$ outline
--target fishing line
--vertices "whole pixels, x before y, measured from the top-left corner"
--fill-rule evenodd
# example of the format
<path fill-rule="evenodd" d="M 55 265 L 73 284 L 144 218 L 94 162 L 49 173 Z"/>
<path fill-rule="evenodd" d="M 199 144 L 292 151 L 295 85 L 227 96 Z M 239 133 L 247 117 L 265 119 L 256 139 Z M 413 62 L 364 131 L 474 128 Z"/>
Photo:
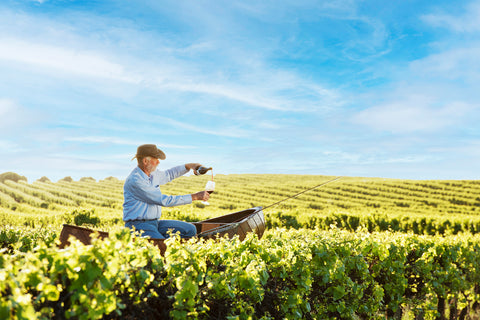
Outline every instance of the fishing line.
<path fill-rule="evenodd" d="M 322 183 L 318 185 L 308 189 L 302 191 L 296 194 L 279 201 L 272 204 L 268 206 L 263 208 L 263 210 L 264 210 L 278 204 L 282 202 L 298 196 L 304 193 L 320 187 L 337 180 L 341 178 L 342 178 L 342 176 L 338 176 L 340 177 L 337 177 L 328 181 Z"/>
<path fill-rule="evenodd" d="M 310 188 L 302 191 L 296 194 L 276 202 L 266 207 L 261 208 L 261 211 L 265 211 L 264 210 L 278 204 L 282 202 L 298 196 L 304 193 L 320 187 L 332 182 L 333 182 L 343 177 L 341 176 L 335 178 Z M 223 228 L 229 228 L 229 226 L 226 226 L 222 225 L 208 230 L 204 232 L 200 232 L 200 233 L 196 235 L 202 235 L 204 233 L 212 234 L 213 232 L 217 232 L 221 230 Z"/>

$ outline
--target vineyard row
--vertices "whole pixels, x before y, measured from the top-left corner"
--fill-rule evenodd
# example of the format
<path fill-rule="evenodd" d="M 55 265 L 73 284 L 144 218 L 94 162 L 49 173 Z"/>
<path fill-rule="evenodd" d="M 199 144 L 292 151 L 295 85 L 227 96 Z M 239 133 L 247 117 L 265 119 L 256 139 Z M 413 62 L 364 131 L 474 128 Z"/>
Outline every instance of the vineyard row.
<path fill-rule="evenodd" d="M 480 256 L 480 240 L 479 236 L 443 237 L 430 237 L 388 233 L 348 232 L 333 229 L 329 231 L 310 230 L 290 231 L 278 229 L 270 231 L 260 240 L 252 235 L 242 242 L 227 239 L 181 242 L 174 239 L 168 240 L 166 256 L 161 257 L 158 250 L 143 239 L 133 240 L 130 231 L 114 232 L 104 241 L 97 240 L 89 247 L 76 242 L 62 251 L 54 246 L 39 245 L 34 251 L 0 256 L 0 319 L 35 319 L 64 318 L 87 319 L 161 318 L 182 319 L 380 319 L 448 319 L 467 318 L 479 312 L 480 289 L 480 270 L 477 266 Z"/>

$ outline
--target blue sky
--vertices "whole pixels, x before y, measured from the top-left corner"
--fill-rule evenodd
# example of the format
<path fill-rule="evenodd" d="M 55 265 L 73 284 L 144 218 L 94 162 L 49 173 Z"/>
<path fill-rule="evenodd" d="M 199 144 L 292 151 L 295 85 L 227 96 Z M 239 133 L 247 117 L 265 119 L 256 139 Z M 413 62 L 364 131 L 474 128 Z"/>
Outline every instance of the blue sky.
<path fill-rule="evenodd" d="M 259 173 L 290 173 L 414 179 L 480 179 L 480 89 L 480 1 L 357 1 L 353 0 L 221 1 L 146 1 L 3 0 L 0 5 L 0 172 L 13 171 L 26 176 L 32 182 L 44 175 L 55 181 L 66 176 L 102 179 L 112 175 L 123 180 L 135 165 L 131 160 L 139 144 L 156 143 L 166 154 L 168 158 L 159 165 L 164 168 L 188 162 L 200 162 L 214 167 L 214 174 Z"/>

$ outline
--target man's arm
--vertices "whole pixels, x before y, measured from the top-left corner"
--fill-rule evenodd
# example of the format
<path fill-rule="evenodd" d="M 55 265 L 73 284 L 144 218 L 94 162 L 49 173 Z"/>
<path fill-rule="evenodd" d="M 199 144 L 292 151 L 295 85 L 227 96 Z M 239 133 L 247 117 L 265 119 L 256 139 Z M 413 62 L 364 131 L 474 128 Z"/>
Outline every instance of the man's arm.
<path fill-rule="evenodd" d="M 189 163 L 185 164 L 186 171 L 187 170 L 193 170 L 195 175 L 198 175 L 198 172 L 195 170 L 202 165 L 199 163 Z"/>
<path fill-rule="evenodd" d="M 168 207 L 182 205 L 191 203 L 193 199 L 192 199 L 191 195 L 175 195 L 177 196 L 163 194 L 159 188 L 153 186 L 143 179 L 135 176 L 135 179 L 131 179 L 128 184 L 125 185 L 124 189 L 124 193 L 132 197 L 132 198 L 148 204 L 155 204 Z"/>
<path fill-rule="evenodd" d="M 210 195 L 207 191 L 199 191 L 201 192 L 196 192 L 198 193 L 191 194 L 192 200 L 193 201 L 197 200 L 206 201 L 209 199 Z"/>

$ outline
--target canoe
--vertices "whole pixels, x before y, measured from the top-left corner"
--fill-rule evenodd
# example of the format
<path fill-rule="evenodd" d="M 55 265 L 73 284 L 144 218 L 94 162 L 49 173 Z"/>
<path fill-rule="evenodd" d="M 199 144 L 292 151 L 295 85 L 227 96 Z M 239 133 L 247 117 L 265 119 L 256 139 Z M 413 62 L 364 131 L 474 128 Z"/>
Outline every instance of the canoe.
<path fill-rule="evenodd" d="M 261 207 L 256 207 L 245 210 L 193 223 L 197 228 L 197 237 L 209 238 L 224 237 L 226 234 L 230 239 L 237 235 L 242 242 L 249 232 L 255 232 L 260 239 L 262 237 L 265 230 L 265 218 Z"/>
<path fill-rule="evenodd" d="M 265 230 L 265 218 L 261 207 L 255 207 L 249 209 L 240 211 L 209 219 L 197 222 L 191 222 L 197 227 L 197 237 L 209 239 L 213 239 L 226 236 L 230 239 L 237 235 L 242 242 L 248 233 L 253 232 L 257 234 L 258 238 L 262 237 Z M 70 244 L 69 239 L 72 236 L 81 242 L 86 245 L 91 244 L 91 235 L 97 232 L 97 236 L 101 239 L 108 237 L 108 232 L 95 230 L 74 225 L 64 224 L 60 236 L 60 248 L 64 248 Z M 165 252 L 166 246 L 163 239 L 148 239 L 159 248 L 162 254 Z"/>

